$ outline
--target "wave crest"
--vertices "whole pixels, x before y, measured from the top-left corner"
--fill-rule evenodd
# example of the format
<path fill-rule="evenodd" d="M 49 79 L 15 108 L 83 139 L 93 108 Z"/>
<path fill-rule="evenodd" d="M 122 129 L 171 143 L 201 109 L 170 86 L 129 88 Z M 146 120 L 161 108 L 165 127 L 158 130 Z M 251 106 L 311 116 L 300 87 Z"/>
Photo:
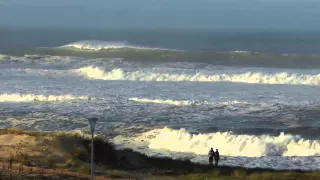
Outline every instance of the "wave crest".
<path fill-rule="evenodd" d="M 0 102 L 31 102 L 35 101 L 44 102 L 52 102 L 63 101 L 82 100 L 89 100 L 90 98 L 86 96 L 79 96 L 63 95 L 59 96 L 51 95 L 45 96 L 45 95 L 27 94 L 0 94 Z"/>
<path fill-rule="evenodd" d="M 139 98 L 134 97 L 128 99 L 135 102 L 144 103 L 150 103 L 161 104 L 165 104 L 179 106 L 183 106 L 200 105 L 210 105 L 214 104 L 221 105 L 225 105 L 242 104 L 248 104 L 248 102 L 232 101 L 217 102 L 211 101 L 200 101 L 182 100 L 180 101 L 168 99 L 157 99 Z"/>
<path fill-rule="evenodd" d="M 320 74 L 312 75 L 306 74 L 302 74 L 282 72 L 273 74 L 269 74 L 258 72 L 248 72 L 236 74 L 205 74 L 200 72 L 195 74 L 161 73 L 150 71 L 143 71 L 125 72 L 121 69 L 114 69 L 106 73 L 103 69 L 97 67 L 87 66 L 73 71 L 85 77 L 90 79 L 111 80 L 120 80 L 143 81 L 183 81 L 206 82 L 234 82 L 239 83 L 262 84 L 282 84 L 305 85 L 320 85 Z"/>
<path fill-rule="evenodd" d="M 165 50 L 167 49 L 155 48 L 148 47 L 133 45 L 126 41 L 107 41 L 91 40 L 87 40 L 85 41 L 80 41 L 76 42 L 61 46 L 58 48 L 69 48 L 81 50 L 99 51 L 106 50 L 122 49 L 126 48 L 135 49 L 154 50 Z"/>
<path fill-rule="evenodd" d="M 320 156 L 320 141 L 314 140 L 307 140 L 300 137 L 282 133 L 278 136 L 274 136 L 264 135 L 260 136 L 248 135 L 236 135 L 231 132 L 220 132 L 205 134 L 191 134 L 184 129 L 176 130 L 165 127 L 166 128 L 152 130 L 142 134 L 134 139 L 137 142 L 146 142 L 149 148 L 149 149 L 160 150 L 167 150 L 177 152 L 192 153 L 200 155 L 206 155 L 211 147 L 219 149 L 220 153 L 225 156 L 243 156 L 250 157 L 273 156 Z M 170 141 L 166 140 L 170 139 Z"/>

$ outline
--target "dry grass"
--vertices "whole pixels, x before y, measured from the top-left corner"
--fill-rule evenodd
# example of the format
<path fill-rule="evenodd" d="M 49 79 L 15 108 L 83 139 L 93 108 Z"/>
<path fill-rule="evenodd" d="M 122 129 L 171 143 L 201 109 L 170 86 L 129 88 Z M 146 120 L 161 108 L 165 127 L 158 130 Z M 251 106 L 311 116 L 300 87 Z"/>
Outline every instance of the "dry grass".
<path fill-rule="evenodd" d="M 89 171 L 88 166 L 81 169 L 85 172 L 73 172 L 63 169 L 47 169 L 31 167 L 24 167 L 24 172 L 19 172 L 19 165 L 14 164 L 11 170 L 0 168 L 0 179 L 9 180 L 9 179 L 13 180 L 36 180 L 40 179 L 55 180 L 60 180 L 64 179 L 73 180 L 78 180 L 80 179 L 85 180 L 89 180 L 90 178 L 89 174 L 87 170 Z M 95 176 L 95 180 L 111 180 L 111 179 L 101 176 Z M 8 176 L 11 176 L 11 178 L 8 178 Z M 126 179 L 121 179 L 124 180 L 128 180 Z"/>
<path fill-rule="evenodd" d="M 48 132 L 32 131 L 25 131 L 24 129 L 16 128 L 3 128 L 5 129 L 0 129 L 0 135 L 10 134 L 21 135 L 25 135 L 23 134 L 35 137 L 37 137 L 49 135 L 53 135 L 53 133 Z"/>
<path fill-rule="evenodd" d="M 229 174 L 218 172 L 220 170 L 215 170 L 210 172 L 204 173 L 199 173 L 193 174 L 193 173 L 181 176 L 179 176 L 179 179 L 184 180 L 228 180 L 226 179 L 235 180 L 319 180 L 320 178 L 320 172 L 291 172 L 287 171 L 281 172 L 249 172 L 244 169 L 235 169 Z"/>
<path fill-rule="evenodd" d="M 24 130 L 23 129 L 15 128 L 9 128 L 11 129 L 6 128 L 4 129 L 0 129 L 0 135 L 9 134 L 23 135 L 24 134 Z"/>
<path fill-rule="evenodd" d="M 247 177 L 247 172 L 243 169 L 238 169 L 234 170 L 231 174 L 231 176 L 237 178 L 241 179 Z"/>
<path fill-rule="evenodd" d="M 55 166 L 55 160 L 54 162 L 55 158 L 52 156 L 47 156 L 45 159 L 45 165 L 49 168 L 54 168 Z"/>
<path fill-rule="evenodd" d="M 79 173 L 84 174 L 90 174 L 90 166 L 86 164 L 81 166 L 77 169 L 78 174 Z"/>
<path fill-rule="evenodd" d="M 24 165 L 26 165 L 30 164 L 29 157 L 29 155 L 27 154 L 22 152 L 18 152 L 14 158 L 14 161 Z"/>

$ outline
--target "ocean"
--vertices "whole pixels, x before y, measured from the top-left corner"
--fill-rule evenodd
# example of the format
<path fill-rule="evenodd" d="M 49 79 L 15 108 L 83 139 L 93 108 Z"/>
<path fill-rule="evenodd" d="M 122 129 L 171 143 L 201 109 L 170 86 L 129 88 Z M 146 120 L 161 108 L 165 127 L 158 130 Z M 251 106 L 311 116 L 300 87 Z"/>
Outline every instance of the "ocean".
<path fill-rule="evenodd" d="M 208 163 L 208 152 L 211 147 L 220 151 L 222 165 L 279 169 L 320 169 L 320 33 L 315 31 L 241 30 L 159 29 L 27 29 L 9 29 L 1 28 L 0 33 L 0 128 L 22 128 L 28 130 L 51 131 L 75 131 L 89 133 L 88 117 L 99 117 L 95 132 L 114 143 L 117 148 L 129 148 L 151 156 L 163 156 L 178 159 L 185 159 L 204 164 Z"/>

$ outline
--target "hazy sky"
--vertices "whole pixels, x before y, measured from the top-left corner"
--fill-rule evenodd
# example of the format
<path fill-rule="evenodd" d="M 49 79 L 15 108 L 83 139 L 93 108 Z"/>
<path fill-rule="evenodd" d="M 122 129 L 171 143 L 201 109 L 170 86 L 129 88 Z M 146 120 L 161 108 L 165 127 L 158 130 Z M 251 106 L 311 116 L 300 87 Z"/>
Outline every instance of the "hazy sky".
<path fill-rule="evenodd" d="M 129 28 L 253 28 L 276 29 L 320 29 L 320 0 L 0 0 L 0 26 L 5 27 L 48 27 L 107 28 L 116 28 L 120 27 Z"/>

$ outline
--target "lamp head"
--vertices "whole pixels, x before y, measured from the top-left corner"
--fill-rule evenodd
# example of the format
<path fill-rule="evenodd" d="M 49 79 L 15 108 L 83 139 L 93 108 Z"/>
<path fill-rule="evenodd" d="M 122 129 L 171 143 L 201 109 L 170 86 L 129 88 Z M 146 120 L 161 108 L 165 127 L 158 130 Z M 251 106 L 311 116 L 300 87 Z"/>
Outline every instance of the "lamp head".
<path fill-rule="evenodd" d="M 98 121 L 98 118 L 93 117 L 95 118 L 90 118 L 88 119 L 90 126 L 91 132 L 93 133 L 95 129 L 96 122 Z"/>

